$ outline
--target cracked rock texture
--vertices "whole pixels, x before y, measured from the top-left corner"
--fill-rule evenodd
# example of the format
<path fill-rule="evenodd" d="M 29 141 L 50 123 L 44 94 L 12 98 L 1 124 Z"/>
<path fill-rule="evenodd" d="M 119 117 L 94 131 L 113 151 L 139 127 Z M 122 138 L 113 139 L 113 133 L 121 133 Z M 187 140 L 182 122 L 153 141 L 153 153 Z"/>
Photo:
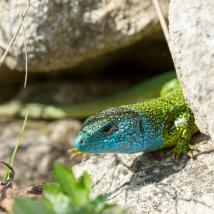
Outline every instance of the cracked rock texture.
<path fill-rule="evenodd" d="M 24 24 L 27 44 L 29 67 L 29 71 L 47 71 L 67 69 L 86 62 L 103 55 L 133 44 L 139 40 L 143 40 L 149 36 L 155 35 L 157 41 L 162 39 L 162 45 L 164 42 L 157 17 L 152 4 L 150 0 L 116 0 L 112 1 L 108 0 L 44 0 L 42 1 L 33 1 L 25 20 Z M 20 22 L 19 17 L 25 9 L 27 1 L 23 0 L 2 0 L 0 4 L 1 11 L 0 16 L 0 47 L 6 47 L 15 32 Z M 17 38 L 13 47 L 5 63 L 12 69 L 21 70 L 25 69 L 24 41 L 22 32 Z M 153 40 L 150 44 L 149 48 L 145 50 L 141 48 L 142 54 L 147 51 L 152 49 L 152 43 L 155 50 L 159 49 Z M 167 11 L 168 4 L 168 0 L 161 5 Z M 102 64 L 102 60 L 98 60 L 96 64 Z M 144 43 L 148 43 L 147 39 Z M 108 58 L 107 54 L 104 58 Z"/>
<path fill-rule="evenodd" d="M 109 197 L 109 201 L 117 203 L 123 207 L 127 208 L 128 214 L 140 214 L 144 213 L 161 214 L 189 214 L 196 213 L 194 214 L 214 213 L 214 182 L 213 178 L 214 170 L 214 146 L 204 135 L 200 134 L 194 140 L 197 144 L 200 152 L 194 154 L 195 159 L 190 159 L 183 157 L 179 163 L 175 163 L 170 157 L 166 157 L 166 151 L 155 152 L 146 154 L 124 155 L 114 155 L 110 154 L 91 156 L 87 161 L 75 166 L 75 172 L 79 175 L 84 171 L 88 171 L 92 177 L 94 185 L 93 188 L 93 194 L 103 193 L 107 193 Z"/>
<path fill-rule="evenodd" d="M 214 69 L 213 71 L 214 63 L 214 1 L 204 0 L 203 1 L 197 0 L 185 0 L 181 2 L 178 0 L 170 0 L 169 17 L 170 41 L 170 47 L 179 79 L 181 83 L 185 95 L 190 106 L 194 113 L 198 127 L 199 127 L 201 132 L 209 134 L 214 142 Z"/>

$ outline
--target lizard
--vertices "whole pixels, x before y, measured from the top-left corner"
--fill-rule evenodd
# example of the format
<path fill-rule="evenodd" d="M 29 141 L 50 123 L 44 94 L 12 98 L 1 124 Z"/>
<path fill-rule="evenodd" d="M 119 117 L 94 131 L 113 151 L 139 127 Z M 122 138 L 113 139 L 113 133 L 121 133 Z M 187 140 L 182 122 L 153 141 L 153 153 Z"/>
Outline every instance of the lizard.
<path fill-rule="evenodd" d="M 73 144 L 74 148 L 83 153 L 119 153 L 130 154 L 142 152 L 147 152 L 159 150 L 168 147 L 173 147 L 169 154 L 173 156 L 173 158 L 177 160 L 184 154 L 192 155 L 189 151 L 194 148 L 190 143 L 192 136 L 199 131 L 195 123 L 193 114 L 187 104 L 180 86 L 178 85 L 174 90 L 167 92 L 163 96 L 140 103 L 125 105 L 109 108 L 89 117 L 85 122 L 74 139 Z"/>
<path fill-rule="evenodd" d="M 114 95 L 108 96 L 97 100 L 85 102 L 68 104 L 68 105 L 45 104 L 35 103 L 31 103 L 23 102 L 19 100 L 11 101 L 0 105 L 0 116 L 9 117 L 19 117 L 24 118 L 28 112 L 28 118 L 35 119 L 48 119 L 50 120 L 66 118 L 85 118 L 99 111 L 103 110 L 112 106 L 118 106 L 126 104 L 130 104 L 138 102 L 142 102 L 146 100 L 150 99 L 154 97 L 158 97 L 162 85 L 175 77 L 175 72 L 168 72 L 152 78 L 136 85 L 121 92 L 119 92 Z"/>

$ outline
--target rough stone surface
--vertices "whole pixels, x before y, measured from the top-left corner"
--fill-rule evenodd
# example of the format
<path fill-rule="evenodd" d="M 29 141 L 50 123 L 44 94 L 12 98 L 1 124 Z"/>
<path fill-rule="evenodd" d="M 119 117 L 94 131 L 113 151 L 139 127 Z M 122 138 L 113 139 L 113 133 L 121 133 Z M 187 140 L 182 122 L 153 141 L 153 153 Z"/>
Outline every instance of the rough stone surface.
<path fill-rule="evenodd" d="M 213 178 L 214 170 L 214 146 L 211 142 L 207 142 L 207 137 L 201 134 L 197 136 L 194 140 L 197 144 L 200 152 L 194 154 L 195 159 L 190 160 L 184 156 L 179 163 L 175 163 L 170 157 L 166 158 L 166 151 L 156 152 L 147 154 L 125 155 L 113 155 L 112 154 L 91 156 L 87 161 L 75 166 L 75 172 L 79 175 L 84 171 L 88 171 L 92 177 L 94 185 L 93 188 L 93 194 L 104 193 L 108 193 L 110 202 L 115 202 L 128 209 L 128 214 L 156 213 L 171 214 L 191 214 L 214 213 L 214 182 Z"/>
<path fill-rule="evenodd" d="M 178 0 L 171 0 L 170 4 L 169 13 L 170 41 L 170 47 L 174 60 L 178 76 L 189 104 L 194 113 L 196 120 L 198 126 L 202 132 L 209 134 L 214 142 L 214 70 L 213 72 L 214 59 L 214 1 L 204 0 L 205 1 L 195 0 L 185 0 L 181 2 Z"/>
<path fill-rule="evenodd" d="M 24 24 L 26 37 L 29 67 L 30 71 L 48 71 L 53 70 L 66 69 L 90 60 L 106 53 L 112 52 L 126 46 L 128 46 L 150 35 L 156 35 L 156 38 L 162 38 L 162 36 L 156 14 L 150 0 L 132 0 L 128 1 L 122 0 L 116 0 L 112 1 L 108 0 L 73 0 L 69 1 L 65 0 L 45 0 L 41 1 L 33 1 Z M 25 9 L 27 1 L 23 0 L 5 0 L 0 2 L 1 11 L 0 16 L 0 47 L 6 47 L 16 30 L 20 21 L 19 16 Z M 5 63 L 11 68 L 20 70 L 24 70 L 25 66 L 24 43 L 23 34 L 19 33 L 14 45 Z M 164 1 L 162 6 L 167 12 L 168 1 Z"/>
<path fill-rule="evenodd" d="M 52 122 L 36 121 L 32 121 L 28 120 L 21 145 L 17 153 L 14 163 L 15 176 L 14 185 L 22 186 L 26 187 L 35 184 L 40 184 L 49 180 L 50 178 L 50 171 L 55 161 L 59 161 L 67 163 L 74 164 L 74 162 L 80 160 L 70 160 L 70 155 L 68 151 L 70 148 L 72 139 L 80 127 L 80 122 L 73 120 L 64 120 Z M 12 152 L 17 142 L 23 120 L 11 120 L 0 118 L 0 160 L 8 162 Z M 1 165 L 0 175 L 2 179 L 4 171 Z"/>

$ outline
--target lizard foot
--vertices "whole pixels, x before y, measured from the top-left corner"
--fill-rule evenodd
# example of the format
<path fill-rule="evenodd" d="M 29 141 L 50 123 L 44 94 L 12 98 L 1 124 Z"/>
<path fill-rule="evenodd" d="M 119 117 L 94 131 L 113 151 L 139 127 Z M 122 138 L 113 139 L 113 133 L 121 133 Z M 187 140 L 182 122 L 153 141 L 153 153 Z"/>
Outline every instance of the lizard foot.
<path fill-rule="evenodd" d="M 190 150 L 200 152 L 200 150 L 197 145 L 195 145 L 189 144 L 189 148 Z"/>
<path fill-rule="evenodd" d="M 83 158 L 84 159 L 89 157 L 89 155 L 85 153 L 83 153 L 74 148 L 70 148 L 72 149 L 69 149 L 69 153 L 71 154 L 71 158 Z"/>
<path fill-rule="evenodd" d="M 200 151 L 197 145 L 195 145 L 189 144 L 188 147 L 189 145 L 189 149 L 187 153 L 187 156 L 191 158 L 192 159 L 194 159 L 193 153 L 196 151 L 196 152 L 200 152 Z"/>
<path fill-rule="evenodd" d="M 182 155 L 186 155 L 190 158 L 193 158 L 193 153 L 194 151 L 198 151 L 199 153 L 199 150 L 197 146 L 196 145 L 188 144 L 177 144 L 172 150 L 167 153 L 167 156 L 172 156 L 172 158 L 176 161 L 178 161 L 181 157 Z"/>

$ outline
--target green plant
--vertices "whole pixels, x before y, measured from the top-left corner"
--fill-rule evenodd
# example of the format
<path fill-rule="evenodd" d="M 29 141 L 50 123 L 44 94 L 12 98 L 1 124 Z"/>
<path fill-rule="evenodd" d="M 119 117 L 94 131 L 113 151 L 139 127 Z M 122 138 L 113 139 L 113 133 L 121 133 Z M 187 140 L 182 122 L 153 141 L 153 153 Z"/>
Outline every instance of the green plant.
<path fill-rule="evenodd" d="M 21 143 L 23 137 L 27 122 L 28 114 L 29 113 L 27 113 L 24 120 L 21 130 L 19 135 L 18 140 L 14 149 L 12 153 L 9 161 L 9 165 L 12 167 L 16 154 Z M 7 168 L 5 172 L 5 175 L 3 179 L 3 183 L 6 183 L 9 175 L 9 171 L 11 171 Z"/>
<path fill-rule="evenodd" d="M 99 214 L 103 213 L 114 214 L 124 214 L 125 212 L 121 209 L 115 205 L 110 205 L 106 203 L 107 196 L 103 195 L 100 195 L 94 198 L 91 198 L 90 195 L 92 184 L 90 177 L 86 172 L 78 179 L 75 178 L 73 171 L 69 168 L 59 163 L 55 163 L 52 173 L 53 183 L 48 183 L 43 186 L 43 199 L 37 200 L 28 199 L 22 198 L 17 198 L 14 203 L 13 210 L 13 214 L 78 214 Z"/>

